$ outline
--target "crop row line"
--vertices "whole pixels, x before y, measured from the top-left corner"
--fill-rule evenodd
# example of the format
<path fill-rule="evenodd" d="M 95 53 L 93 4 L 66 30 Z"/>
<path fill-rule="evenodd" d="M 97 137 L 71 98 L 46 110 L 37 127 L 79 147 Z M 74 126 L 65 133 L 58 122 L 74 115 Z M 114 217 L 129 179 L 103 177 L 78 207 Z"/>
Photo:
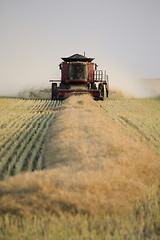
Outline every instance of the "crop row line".
<path fill-rule="evenodd" d="M 10 154 L 9 152 L 11 147 L 12 147 L 13 144 L 14 146 L 13 152 L 16 148 L 20 147 L 18 145 L 18 143 L 20 144 L 20 143 L 23 139 L 23 138 L 27 137 L 27 136 L 29 133 L 30 129 L 36 125 L 39 120 L 40 122 L 40 118 L 44 116 L 42 115 L 37 115 L 39 114 L 35 115 L 34 114 L 34 118 L 31 118 L 30 121 L 27 122 L 27 124 L 25 124 L 19 132 L 15 132 L 11 138 L 11 139 L 12 140 L 8 141 L 3 150 L 0 154 L 0 158 L 4 157 L 6 153 Z M 18 142 L 17 144 L 16 145 L 17 140 Z"/>
<path fill-rule="evenodd" d="M 24 147 L 22 155 L 20 157 L 13 168 L 11 168 L 15 171 L 12 171 L 12 175 L 16 175 L 22 171 L 23 170 L 33 171 L 32 170 L 32 168 L 35 157 L 36 158 L 39 148 L 40 140 L 41 142 L 44 136 L 44 134 L 43 132 L 46 127 L 46 122 L 54 115 L 49 115 L 41 122 L 41 126 L 37 129 L 36 133 L 30 141 L 28 144 L 28 142 L 24 142 Z M 26 148 L 27 145 L 27 150 Z"/>
<path fill-rule="evenodd" d="M 12 131 L 8 129 L 6 129 L 6 131 L 8 130 L 9 132 L 9 133 L 6 138 L 5 136 L 3 140 L 1 140 L 1 142 L 0 149 L 4 148 L 8 142 L 9 143 L 12 139 L 13 141 L 13 137 L 15 140 L 15 135 L 16 137 L 19 133 L 20 132 L 22 133 L 24 129 L 28 128 L 27 127 L 26 122 L 27 120 L 27 122 L 34 121 L 35 118 L 37 117 L 36 114 L 31 114 L 33 115 L 28 115 L 25 119 L 25 117 L 21 119 L 18 118 L 16 122 L 17 124 L 13 129 L 13 131 Z"/>
<path fill-rule="evenodd" d="M 6 125 L 5 118 L 1 123 L 2 127 L 2 134 L 0 138 L 0 179 L 4 179 L 10 176 L 15 175 L 23 171 L 30 171 L 44 169 L 45 165 L 42 158 L 42 152 L 45 140 L 47 130 L 51 124 L 52 120 L 55 116 L 54 109 L 58 106 L 64 102 L 60 101 L 42 100 L 34 101 L 24 100 L 21 104 L 17 102 L 10 106 L 10 111 L 6 117 L 8 116 L 8 120 Z M 35 110 L 37 112 L 31 112 Z"/>
<path fill-rule="evenodd" d="M 16 142 L 11 141 L 9 147 L 9 148 L 5 149 L 7 151 L 3 151 L 0 157 L 1 157 L 0 168 L 0 173 L 4 171 L 3 169 L 6 169 L 7 164 L 12 161 L 12 156 L 13 158 L 14 154 L 19 155 L 16 157 L 20 157 L 19 156 L 24 149 L 24 138 L 26 142 L 26 143 L 30 141 L 33 135 L 36 134 L 36 131 L 39 127 L 40 123 L 45 116 L 46 115 L 39 115 L 35 120 L 35 121 L 31 123 L 29 121 L 25 129 L 22 134 L 18 135 L 18 138 Z M 11 148 L 12 146 L 12 149 L 9 149 Z M 34 131 L 31 131 L 32 130 Z"/>
<path fill-rule="evenodd" d="M 15 132 L 8 131 L 11 132 L 8 137 L 8 139 L 4 138 L 5 139 L 1 139 L 1 143 L 0 148 L 1 150 L 2 148 L 4 153 L 5 149 L 3 149 L 5 145 L 9 142 L 10 142 L 11 138 L 13 140 L 14 135 L 18 135 L 16 134 L 23 129 L 21 129 L 25 124 L 24 120 L 25 122 L 26 120 L 29 121 L 29 119 L 25 119 L 23 118 L 22 117 L 22 122 L 24 123 L 20 124 L 21 121 L 19 121 L 21 118 L 20 119 L 16 119 L 18 120 L 13 123 L 17 123 L 17 122 L 19 123 L 15 126 L 14 131 Z M 47 105 L 51 105 L 52 103 L 53 102 L 54 102 L 54 109 L 58 104 L 59 106 L 60 101 L 48 101 L 46 100 L 47 101 Z M 32 116 L 28 118 L 33 118 L 33 116 Z M 1 154 L 0 157 L 2 157 Z M 13 127 L 13 124 L 12 125 Z M 8 147 L 7 148 L 8 150 Z"/>
<path fill-rule="evenodd" d="M 27 171 L 32 171 L 38 169 L 36 170 L 44 168 L 44 163 L 42 163 L 42 161 L 43 160 L 39 161 L 39 158 L 42 159 L 41 155 L 42 150 L 44 142 L 46 132 L 51 124 L 51 122 L 54 116 L 52 113 L 49 118 L 47 120 L 44 125 L 44 127 L 43 131 L 42 131 L 40 136 L 37 136 L 38 142 L 36 143 L 36 147 L 35 147 L 28 165 Z"/>

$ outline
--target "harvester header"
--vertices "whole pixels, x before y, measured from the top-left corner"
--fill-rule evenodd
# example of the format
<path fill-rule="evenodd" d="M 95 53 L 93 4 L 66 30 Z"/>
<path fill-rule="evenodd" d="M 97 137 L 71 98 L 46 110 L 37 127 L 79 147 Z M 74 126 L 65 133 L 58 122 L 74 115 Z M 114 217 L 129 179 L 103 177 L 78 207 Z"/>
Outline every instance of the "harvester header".
<path fill-rule="evenodd" d="M 102 100 L 106 97 L 108 97 L 108 75 L 106 75 L 106 71 L 98 70 L 97 69 L 98 65 L 96 63 L 92 62 L 95 58 L 89 58 L 85 56 L 79 54 L 75 54 L 69 57 L 66 57 L 60 58 L 64 61 L 59 64 L 59 67 L 61 71 L 61 80 L 50 80 L 51 83 L 52 81 L 52 94 L 51 99 L 54 100 L 61 100 L 65 98 L 67 96 L 72 93 L 83 93 L 88 92 L 92 95 L 95 100 Z"/>

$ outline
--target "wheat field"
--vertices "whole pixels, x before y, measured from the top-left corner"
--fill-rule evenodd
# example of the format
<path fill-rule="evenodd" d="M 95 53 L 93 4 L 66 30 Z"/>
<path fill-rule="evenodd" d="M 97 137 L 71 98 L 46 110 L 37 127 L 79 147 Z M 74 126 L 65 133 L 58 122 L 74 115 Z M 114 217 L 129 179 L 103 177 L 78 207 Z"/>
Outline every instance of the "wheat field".
<path fill-rule="evenodd" d="M 120 126 L 132 136 L 132 138 L 137 137 L 148 144 L 148 147 L 152 148 L 153 147 L 157 154 L 160 155 L 160 99 L 158 98 L 135 99 L 131 99 L 117 99 L 101 102 L 98 103 L 100 107 L 101 107 L 108 113 L 111 118 L 120 124 Z"/>
<path fill-rule="evenodd" d="M 43 169 L 45 167 L 45 163 L 42 160 L 41 154 L 44 142 L 45 142 L 45 135 L 47 130 L 50 126 L 55 114 L 56 108 L 62 103 L 58 101 L 50 102 L 52 101 L 43 100 L 35 101 L 15 99 L 4 99 L 0 98 L 0 110 L 1 114 L 0 123 L 0 160 L 0 179 L 5 179 L 11 176 L 16 175 L 24 171 L 31 171 Z"/>
<path fill-rule="evenodd" d="M 44 115 L 49 127 L 41 127 L 45 137 L 42 142 L 41 151 L 36 159 L 41 159 L 41 163 L 45 163 L 45 170 L 39 171 L 42 167 L 21 169 L 29 172 L 23 173 L 11 178 L 8 174 L 1 173 L 6 180 L 0 182 L 0 210 L 1 214 L 0 227 L 0 238 L 5 239 L 101 239 L 159 239 L 160 235 L 159 227 L 160 223 L 159 212 L 159 174 L 160 166 L 159 155 L 160 147 L 159 142 L 160 134 L 159 115 L 160 103 L 159 99 L 116 99 L 94 102 L 91 96 L 72 96 L 57 108 L 52 101 L 28 101 L 13 99 L 1 99 L 1 119 L 2 139 L 4 140 L 15 134 L 16 129 L 8 135 L 9 126 L 15 126 L 15 121 L 20 128 L 26 129 L 25 124 L 33 122 L 29 120 L 20 120 L 24 115 Z M 22 121 L 24 126 L 19 125 L 17 121 Z M 36 124 L 30 128 L 35 131 Z M 2 147 L 1 153 L 5 152 L 5 147 Z M 50 106 L 48 110 L 45 104 Z M 52 114 L 52 118 L 46 118 Z"/>

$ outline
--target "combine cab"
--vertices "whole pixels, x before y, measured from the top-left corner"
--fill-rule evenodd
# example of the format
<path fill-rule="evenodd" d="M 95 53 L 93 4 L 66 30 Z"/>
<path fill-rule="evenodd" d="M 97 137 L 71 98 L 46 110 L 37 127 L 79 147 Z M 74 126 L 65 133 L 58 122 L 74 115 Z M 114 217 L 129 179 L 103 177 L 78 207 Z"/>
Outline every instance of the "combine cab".
<path fill-rule="evenodd" d="M 52 94 L 51 99 L 54 100 L 62 100 L 70 94 L 72 93 L 76 93 L 78 94 L 88 92 L 92 95 L 95 100 L 102 100 L 106 97 L 108 97 L 108 75 L 106 75 L 106 71 L 98 70 L 97 69 L 98 65 L 92 62 L 95 58 L 88 58 L 84 56 L 79 54 L 74 55 L 67 58 L 62 58 L 63 62 L 59 65 L 61 72 L 61 80 L 50 80 L 51 83 L 52 81 Z"/>

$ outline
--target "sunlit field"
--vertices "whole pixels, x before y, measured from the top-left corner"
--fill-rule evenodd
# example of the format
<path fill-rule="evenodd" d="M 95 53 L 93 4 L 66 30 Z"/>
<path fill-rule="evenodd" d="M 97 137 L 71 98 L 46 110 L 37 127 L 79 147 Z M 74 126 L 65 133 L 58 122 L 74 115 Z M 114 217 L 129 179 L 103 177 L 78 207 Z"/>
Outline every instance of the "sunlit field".
<path fill-rule="evenodd" d="M 90 240 L 146 239 L 160 239 L 160 194 L 159 185 L 160 179 L 159 175 L 160 167 L 160 101 L 156 99 L 111 99 L 95 102 L 91 99 L 84 96 L 78 99 L 73 97 L 63 102 L 43 100 L 0 99 L 0 137 L 1 141 L 0 146 L 0 174 L 1 178 L 0 185 L 0 239 L 27 240 L 51 239 L 60 240 Z"/>
<path fill-rule="evenodd" d="M 100 101 L 98 102 L 99 106 L 103 108 L 111 118 L 120 124 L 124 130 L 128 132 L 132 137 L 133 138 L 137 137 L 143 141 L 146 141 L 148 147 L 154 147 L 154 149 L 159 156 L 160 154 L 160 98 L 148 98 L 144 99 L 116 99 L 112 100 L 110 99 L 106 101 Z"/>
<path fill-rule="evenodd" d="M 35 101 L 31 100 L 7 99 L 0 98 L 0 160 L 0 178 L 3 179 L 7 178 L 8 176 L 15 175 L 23 171 L 30 171 L 43 169 L 45 167 L 45 163 L 42 162 L 41 153 L 42 147 L 45 140 L 45 136 L 46 132 L 50 125 L 54 117 L 54 109 L 62 103 L 58 101 L 40 100 Z"/>

